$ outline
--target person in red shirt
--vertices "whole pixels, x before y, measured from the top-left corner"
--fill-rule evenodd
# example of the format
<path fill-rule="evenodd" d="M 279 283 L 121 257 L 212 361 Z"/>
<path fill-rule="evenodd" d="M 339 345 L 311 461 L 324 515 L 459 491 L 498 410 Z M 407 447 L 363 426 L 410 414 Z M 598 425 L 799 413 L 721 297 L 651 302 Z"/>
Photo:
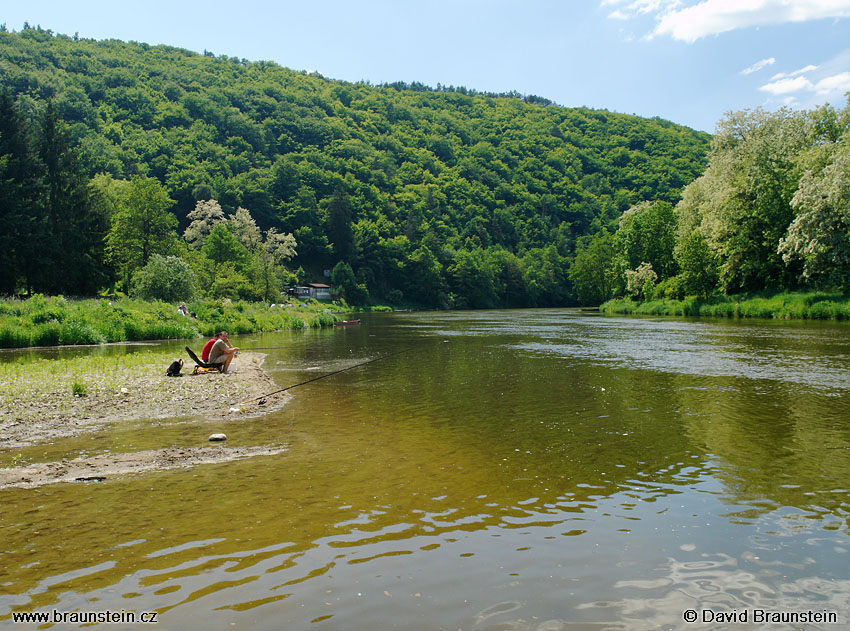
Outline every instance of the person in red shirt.
<path fill-rule="evenodd" d="M 209 363 L 222 365 L 220 370 L 224 373 L 228 373 L 230 364 L 240 349 L 231 345 L 228 338 L 226 331 L 221 331 L 217 336 L 209 352 Z"/>
<path fill-rule="evenodd" d="M 201 357 L 202 361 L 206 362 L 210 360 L 209 359 L 210 351 L 217 340 L 221 337 L 222 333 L 216 333 L 214 337 L 207 342 L 204 346 L 202 350 Z"/>

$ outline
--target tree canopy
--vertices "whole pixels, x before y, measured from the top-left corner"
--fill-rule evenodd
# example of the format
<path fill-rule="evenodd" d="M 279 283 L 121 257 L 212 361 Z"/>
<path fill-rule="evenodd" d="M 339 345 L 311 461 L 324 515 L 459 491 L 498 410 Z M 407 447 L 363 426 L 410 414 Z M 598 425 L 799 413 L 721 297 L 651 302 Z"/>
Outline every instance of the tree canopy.
<path fill-rule="evenodd" d="M 75 155 L 75 174 L 111 183 L 155 181 L 161 187 L 176 235 L 186 233 L 195 248 L 181 255 L 195 266 L 201 288 L 205 285 L 198 243 L 214 228 L 193 229 L 197 204 L 215 202 L 226 219 L 246 208 L 260 230 L 292 235 L 297 245 L 290 263 L 316 279 L 343 260 L 372 297 L 401 299 L 425 305 L 503 306 L 569 304 L 577 297 L 567 272 L 581 237 L 616 228 L 620 214 L 643 201 L 677 204 L 683 187 L 705 170 L 709 135 L 657 118 L 649 119 L 601 110 L 559 107 L 543 97 L 480 93 L 466 88 L 397 83 L 376 86 L 330 80 L 319 75 L 296 72 L 273 63 L 196 53 L 168 46 L 74 38 L 27 27 L 19 32 L 0 32 L 0 85 L 5 91 L 5 112 L 14 110 L 24 137 L 49 136 L 44 116 L 52 107 Z M 22 197 L 23 203 L 6 210 L 17 234 L 29 234 L 31 219 L 46 221 L 42 175 L 28 183 L 19 166 L 30 159 L 48 168 L 45 154 L 21 152 L 14 135 L 0 131 L 0 172 L 18 179 L 10 191 L 0 178 L 0 195 Z M 119 279 L 148 263 L 151 254 L 175 255 L 162 244 L 132 245 L 124 259 L 116 245 L 116 225 L 126 224 L 126 207 L 110 216 L 109 256 L 98 255 L 95 227 L 88 255 L 101 277 Z M 13 277 L 0 291 L 24 291 L 36 276 L 25 268 L 23 251 L 36 242 L 22 239 Z M 249 278 L 253 266 L 246 260 L 232 262 L 231 272 Z M 789 191 L 780 186 L 769 198 L 785 199 Z M 81 283 L 75 291 L 92 291 Z"/>
<path fill-rule="evenodd" d="M 607 254 L 612 264 L 619 260 L 626 274 L 611 285 L 605 300 L 625 286 L 631 294 L 643 298 L 696 296 L 706 298 L 713 293 L 747 293 L 794 289 L 836 289 L 846 293 L 850 273 L 850 102 L 842 110 L 827 105 L 810 111 L 782 109 L 771 113 L 760 109 L 731 113 L 719 123 L 705 171 L 684 189 L 682 198 L 673 210 L 666 202 L 657 200 L 636 205 L 621 215 L 616 237 L 617 248 Z M 648 278 L 650 268 L 659 278 L 656 286 L 641 285 L 638 278 Z M 573 262 L 577 274 L 584 253 Z M 581 276 L 573 282 L 589 284 Z M 585 290 L 575 285 L 579 296 Z"/>

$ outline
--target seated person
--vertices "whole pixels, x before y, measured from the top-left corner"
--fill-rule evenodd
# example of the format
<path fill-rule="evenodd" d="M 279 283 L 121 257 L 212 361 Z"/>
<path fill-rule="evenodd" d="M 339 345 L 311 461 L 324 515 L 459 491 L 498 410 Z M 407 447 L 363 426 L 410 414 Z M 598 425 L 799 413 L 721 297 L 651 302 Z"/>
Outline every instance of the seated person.
<path fill-rule="evenodd" d="M 217 333 L 208 341 L 207 341 L 202 350 L 201 357 L 202 361 L 208 362 L 209 360 L 210 351 L 215 343 L 220 337 L 222 333 Z"/>
<path fill-rule="evenodd" d="M 222 372 L 228 373 L 230 365 L 232 361 L 239 349 L 230 345 L 226 332 L 224 331 L 219 333 L 209 352 L 209 363 L 217 363 L 222 364 Z"/>

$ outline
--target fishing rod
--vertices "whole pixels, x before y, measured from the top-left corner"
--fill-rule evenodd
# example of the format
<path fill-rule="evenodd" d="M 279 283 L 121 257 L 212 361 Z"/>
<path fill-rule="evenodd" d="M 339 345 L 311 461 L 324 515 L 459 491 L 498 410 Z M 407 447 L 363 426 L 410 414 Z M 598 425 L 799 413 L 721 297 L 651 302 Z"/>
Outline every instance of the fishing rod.
<path fill-rule="evenodd" d="M 284 349 L 282 350 L 301 348 L 296 346 L 274 346 L 270 347 L 252 347 L 250 348 L 240 347 L 240 350 L 246 352 L 258 350 L 279 350 Z"/>
<path fill-rule="evenodd" d="M 309 379 L 280 389 L 263 395 L 246 400 L 240 403 L 249 403 L 263 399 L 289 390 L 357 368 L 385 359 L 407 353 L 420 352 L 431 346 L 431 344 L 421 348 L 407 349 L 379 356 L 363 362 Z M 447 343 L 448 339 L 433 343 Z"/>

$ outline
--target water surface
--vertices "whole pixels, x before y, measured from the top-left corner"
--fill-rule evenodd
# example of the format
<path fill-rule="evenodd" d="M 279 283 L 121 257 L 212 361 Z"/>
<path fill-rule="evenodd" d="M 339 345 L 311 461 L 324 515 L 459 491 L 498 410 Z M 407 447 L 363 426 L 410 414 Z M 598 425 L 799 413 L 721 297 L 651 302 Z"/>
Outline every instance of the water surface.
<path fill-rule="evenodd" d="M 293 390 L 286 408 L 263 418 L 224 423 L 195 419 L 128 423 L 100 434 L 20 451 L 27 462 L 112 451 L 203 445 L 212 431 L 226 431 L 231 446 L 287 442 L 290 450 L 277 456 L 85 483 L 0 491 L 0 622 L 10 622 L 12 611 L 159 611 L 159 629 L 309 629 L 502 630 L 715 628 L 684 623 L 685 610 L 812 610 L 836 612 L 842 624 L 804 627 L 831 629 L 850 623 L 849 522 L 850 512 L 850 342 L 846 325 L 725 322 L 614 318 L 563 310 L 374 314 L 358 326 L 313 332 L 241 337 L 236 343 L 244 348 L 272 346 L 265 364 L 281 387 L 380 357 L 386 358 Z"/>

